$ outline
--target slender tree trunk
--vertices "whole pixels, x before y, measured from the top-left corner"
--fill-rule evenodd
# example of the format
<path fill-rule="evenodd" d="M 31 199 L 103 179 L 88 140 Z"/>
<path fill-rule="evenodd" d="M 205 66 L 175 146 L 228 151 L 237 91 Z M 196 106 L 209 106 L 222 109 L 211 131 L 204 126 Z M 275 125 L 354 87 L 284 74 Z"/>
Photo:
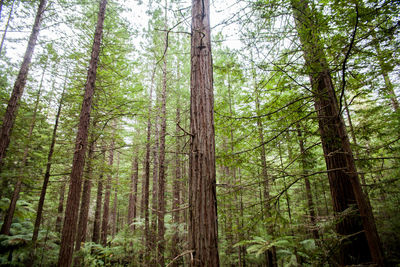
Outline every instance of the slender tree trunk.
<path fill-rule="evenodd" d="M 6 109 L 0 134 L 0 171 L 2 166 L 6 151 L 10 142 L 10 138 L 12 129 L 15 121 L 16 113 L 18 109 L 20 99 L 23 93 L 27 78 L 30 64 L 36 43 L 39 34 L 42 15 L 44 11 L 46 6 L 47 0 L 41 0 L 36 14 L 35 20 L 29 40 L 27 48 L 16 80 L 14 86 L 13 90 Z"/>
<path fill-rule="evenodd" d="M 66 186 L 66 182 L 64 181 L 63 180 L 61 186 L 60 190 L 59 203 L 57 213 L 56 226 L 55 231 L 59 233 L 61 233 L 61 228 L 63 215 L 64 199 L 65 192 Z"/>
<path fill-rule="evenodd" d="M 296 125 L 299 141 L 299 145 L 301 156 L 302 171 L 304 175 L 304 179 L 306 191 L 306 195 L 308 207 L 308 211 L 310 216 L 311 230 L 312 235 L 315 239 L 319 239 L 319 235 L 316 223 L 316 218 L 315 214 L 313 198 L 312 199 L 311 185 L 307 175 L 308 175 L 309 171 L 309 166 L 307 158 L 307 153 L 304 147 L 304 138 L 301 131 L 300 125 L 298 122 Z"/>
<path fill-rule="evenodd" d="M 128 217 L 128 226 L 129 224 L 131 230 L 134 231 L 135 229 L 135 225 L 133 224 L 136 217 L 137 203 L 138 180 L 138 160 L 137 151 L 135 151 L 135 155 L 134 158 L 132 162 L 131 177 L 130 192 L 129 196 Z"/>
<path fill-rule="evenodd" d="M 172 258 L 174 258 L 179 255 L 180 251 L 179 228 L 180 220 L 180 211 L 178 210 L 181 202 L 180 196 L 181 186 L 180 186 L 182 178 L 181 171 L 180 153 L 181 149 L 180 139 L 179 137 L 180 129 L 178 125 L 180 122 L 180 109 L 179 104 L 180 98 L 178 93 L 176 113 L 176 130 L 175 130 L 177 138 L 176 141 L 175 166 L 175 176 L 173 182 L 173 193 L 172 210 L 175 210 L 172 215 L 172 218 L 174 226 L 174 232 L 172 238 L 171 252 Z M 175 261 L 172 266 L 177 267 L 184 262 L 181 261 Z"/>
<path fill-rule="evenodd" d="M 192 0 L 192 26 L 191 49 L 191 102 L 190 111 L 191 133 L 189 190 L 189 247 L 192 252 L 193 257 L 191 262 L 191 266 L 211 266 L 215 267 L 219 266 L 217 216 L 215 149 L 214 119 L 213 116 L 213 81 L 209 16 L 209 0 Z"/>
<path fill-rule="evenodd" d="M 4 1 L 5 0 L 1 0 L 0 3 L 0 18 L 1 20 L 2 9 Z"/>
<path fill-rule="evenodd" d="M 163 61 L 163 77 L 162 81 L 161 104 L 161 129 L 160 138 L 159 161 L 158 194 L 158 241 L 157 245 L 158 257 L 157 261 L 160 266 L 165 266 L 165 260 L 164 256 L 165 246 L 165 237 L 164 239 L 165 229 L 164 221 L 165 213 L 165 187 L 166 179 L 165 174 L 166 170 L 165 163 L 165 154 L 166 120 L 166 110 L 167 88 L 167 56 L 168 42 L 167 33 L 166 31 L 164 40 L 165 44 L 164 56 Z M 165 2 L 165 29 L 167 29 L 167 0 Z"/>
<path fill-rule="evenodd" d="M 9 235 L 12 222 L 17 203 L 21 189 L 26 165 L 29 153 L 29 148 L 30 148 L 33 131 L 36 123 L 36 119 L 41 93 L 43 80 L 46 68 L 45 65 L 43 72 L 36 100 L 33 114 L 29 130 L 27 139 L 28 141 L 26 145 L 25 145 L 22 162 L 20 168 L 18 177 L 10 203 L 9 207 L 4 218 L 4 221 L 1 228 L 0 233 L 4 235 Z"/>
<path fill-rule="evenodd" d="M 157 233 L 158 203 L 158 195 L 159 186 L 158 188 L 159 163 L 158 165 L 159 160 L 158 156 L 159 152 L 159 117 L 158 113 L 159 109 L 157 107 L 157 113 L 154 125 L 154 140 L 155 138 L 153 149 L 153 162 L 152 185 L 152 203 L 151 207 L 152 211 L 151 220 L 151 224 L 149 242 L 150 247 L 154 253 L 151 258 L 151 265 L 157 265 L 158 254 L 157 249 L 158 249 L 157 245 L 158 239 Z M 159 97 L 157 96 L 157 101 L 156 107 L 159 103 Z"/>
<path fill-rule="evenodd" d="M 346 216 L 338 222 L 336 228 L 338 233 L 348 237 L 341 247 L 340 264 L 355 264 L 368 262 L 372 259 L 378 266 L 383 266 L 383 255 L 372 212 L 366 200 L 361 188 L 349 140 L 339 108 L 324 51 L 322 46 L 319 42 L 319 34 L 316 26 L 312 20 L 313 16 L 306 0 L 291 0 L 294 17 L 296 21 L 297 29 L 303 49 L 305 61 L 310 73 L 310 77 L 315 103 L 315 108 L 318 114 L 319 127 L 324 154 L 327 167 L 334 210 L 338 215 L 353 205 L 359 206 L 354 215 Z"/>
<path fill-rule="evenodd" d="M 11 21 L 14 7 L 15 0 L 13 0 L 10 11 L 8 17 L 7 21 L 2 38 L 0 45 L 0 57 L 3 49 L 3 47 L 4 43 L 8 29 L 10 22 Z M 1 6 L 0 8 L 0 14 L 1 12 Z"/>
<path fill-rule="evenodd" d="M 101 207 L 102 201 L 103 181 L 103 170 L 101 170 L 101 173 L 99 178 L 98 179 L 97 195 L 96 200 L 96 206 L 93 230 L 92 242 L 97 243 L 98 245 L 100 237 L 101 217 Z M 105 156 L 105 151 L 103 151 L 103 152 Z M 105 157 L 103 161 L 104 163 L 105 161 Z"/>
<path fill-rule="evenodd" d="M 103 210 L 102 224 L 101 231 L 101 243 L 104 248 L 107 244 L 107 239 L 109 224 L 108 226 L 109 218 L 109 210 L 111 191 L 112 174 L 110 172 L 107 177 L 105 193 L 104 199 Z M 115 127 L 114 129 L 114 130 L 109 152 L 109 166 L 112 170 L 114 158 L 115 134 Z M 114 125 L 115 126 L 115 122 Z"/>
<path fill-rule="evenodd" d="M 118 191 L 119 171 L 120 155 L 117 151 L 117 173 L 115 181 L 114 196 L 113 206 L 112 217 L 112 238 L 114 238 L 117 231 L 117 209 L 118 195 Z"/>
<path fill-rule="evenodd" d="M 150 156 L 151 126 L 152 104 L 153 90 L 154 82 L 154 78 L 156 69 L 154 67 L 152 75 L 149 98 L 148 118 L 147 125 L 146 150 L 145 160 L 144 164 L 145 174 L 143 178 L 142 195 L 141 215 L 145 222 L 144 232 L 145 244 L 145 251 L 144 255 L 145 259 L 145 263 L 148 263 L 149 258 L 150 244 L 149 219 L 149 194 L 150 172 Z"/>
<path fill-rule="evenodd" d="M 81 203 L 79 215 L 77 235 L 75 245 L 75 251 L 79 251 L 81 247 L 85 243 L 86 239 L 88 218 L 89 212 L 91 192 L 92 184 L 93 164 L 95 144 L 95 137 L 93 132 L 91 135 L 91 141 L 89 146 L 88 159 L 86 169 L 86 176 L 84 182 L 82 193 Z M 81 258 L 77 257 L 75 259 L 75 266 L 81 266 Z M 93 129 L 95 129 L 95 123 L 93 123 Z"/>
<path fill-rule="evenodd" d="M 52 162 L 52 157 L 54 152 L 55 142 L 56 142 L 58 125 L 61 112 L 66 84 L 66 78 L 65 78 L 63 91 L 62 92 L 55 120 L 52 136 L 50 147 L 47 159 L 46 169 L 44 178 L 42 188 L 38 205 L 36 217 L 33 234 L 32 239 L 33 244 L 35 244 L 37 240 L 39 230 L 42 216 L 43 208 L 49 180 Z"/>
<path fill-rule="evenodd" d="M 58 262 L 58 266 L 71 266 L 73 250 L 77 221 L 83 171 L 85 162 L 85 155 L 87 143 L 91 109 L 97 68 L 103 29 L 103 25 L 105 14 L 107 0 L 101 0 L 99 11 L 97 24 L 95 32 L 90 63 L 85 88 L 84 100 L 83 100 L 75 146 L 72 168 L 70 179 L 70 186 L 67 201 L 66 211 L 62 233 L 59 257 Z"/>

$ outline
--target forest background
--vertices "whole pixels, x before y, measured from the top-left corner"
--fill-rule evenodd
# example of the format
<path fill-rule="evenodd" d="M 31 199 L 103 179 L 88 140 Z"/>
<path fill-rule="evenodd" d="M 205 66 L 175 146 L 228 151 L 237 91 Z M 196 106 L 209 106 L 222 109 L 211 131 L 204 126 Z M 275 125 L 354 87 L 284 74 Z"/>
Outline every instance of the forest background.
<path fill-rule="evenodd" d="M 307 53 L 299 18 L 294 7 L 297 2 L 304 6 L 309 30 L 320 47 L 336 93 L 336 101 L 347 131 L 363 193 L 373 213 L 387 267 L 400 264 L 399 169 L 399 90 L 400 4 L 397 0 L 333 1 L 295 1 L 256 0 L 252 1 L 215 1 L 210 4 L 213 61 L 216 180 L 219 261 L 222 266 L 305 266 L 340 265 L 344 260 L 356 264 L 362 259 L 343 259 L 343 251 L 356 245 L 352 234 L 342 234 L 337 226 L 358 213 L 355 201 L 338 212 L 330 173 L 343 170 L 328 168 L 324 156 L 320 116 L 315 106 L 315 89 L 310 81 L 316 68 L 307 62 Z M 76 266 L 189 265 L 191 252 L 188 242 L 190 154 L 191 2 L 171 0 L 167 1 L 108 1 L 106 11 L 95 85 L 79 213 L 79 222 L 74 251 Z M 99 9 L 98 1 L 77 1 L 49 0 L 44 7 L 39 35 L 7 150 L 0 169 L 1 265 L 25 266 L 28 261 L 41 266 L 54 266 L 59 258 L 62 230 L 80 113 Z M 47 1 L 1 0 L 0 24 L 1 34 L 0 57 L 0 117 L 4 117 L 14 84 L 17 78 L 39 4 Z M 49 179 L 41 213 L 37 212 L 45 175 Z M 5 222 L 14 201 L 15 206 L 8 229 Z M 39 213 L 39 227 L 34 227 Z"/>

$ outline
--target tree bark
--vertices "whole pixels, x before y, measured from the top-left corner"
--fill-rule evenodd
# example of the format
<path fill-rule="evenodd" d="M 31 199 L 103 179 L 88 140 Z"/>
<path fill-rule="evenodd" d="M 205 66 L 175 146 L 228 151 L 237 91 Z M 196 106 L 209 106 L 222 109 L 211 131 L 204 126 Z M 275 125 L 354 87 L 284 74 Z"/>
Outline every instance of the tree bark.
<path fill-rule="evenodd" d="M 211 266 L 215 267 L 219 266 L 217 216 L 215 149 L 215 140 L 213 110 L 213 81 L 210 30 L 209 0 L 192 0 L 191 73 L 190 127 L 191 131 L 190 161 L 189 192 L 189 245 L 193 255 L 190 266 Z"/>
<path fill-rule="evenodd" d="M 101 243 L 104 248 L 107 244 L 107 239 L 109 224 L 108 226 L 109 218 L 109 210 L 111 191 L 111 185 L 112 175 L 110 172 L 107 177 L 105 193 L 104 199 L 103 210 L 102 224 L 101 231 Z M 115 135 L 115 127 L 114 130 L 109 152 L 109 166 L 111 170 L 113 166 L 114 157 Z"/>
<path fill-rule="evenodd" d="M 99 177 L 98 180 L 97 194 L 96 201 L 96 206 L 94 222 L 93 231 L 92 242 L 97 243 L 99 243 L 100 236 L 101 218 L 101 206 L 102 202 L 103 184 L 103 176 L 104 170 L 105 169 L 101 168 L 101 172 Z M 106 149 L 103 145 L 102 151 L 103 157 L 103 165 L 104 165 L 106 161 L 105 156 Z"/>
<path fill-rule="evenodd" d="M 81 247 L 85 243 L 86 239 L 88 218 L 89 212 L 91 192 L 92 184 L 93 164 L 95 144 L 95 137 L 93 133 L 91 135 L 91 141 L 89 146 L 88 159 L 86 169 L 86 176 L 84 182 L 82 193 L 81 203 L 79 215 L 78 228 L 76 240 L 75 245 L 75 251 L 79 251 Z M 75 266 L 81 265 L 80 262 L 81 258 L 77 257 L 75 259 Z M 95 123 L 93 123 L 93 129 L 95 129 Z"/>
<path fill-rule="evenodd" d="M 112 238 L 114 238 L 116 233 L 117 233 L 117 211 L 118 193 L 118 185 L 119 175 L 119 171 L 120 155 L 118 151 L 117 154 L 117 173 L 115 181 L 114 196 L 113 206 L 112 215 Z"/>
<path fill-rule="evenodd" d="M 50 178 L 50 174 L 52 162 L 52 158 L 56 141 L 58 125 L 62 107 L 66 84 L 66 78 L 65 78 L 63 91 L 62 92 L 55 120 L 52 136 L 50 147 L 47 159 L 46 169 L 44 178 L 42 188 L 38 205 L 36 217 L 33 234 L 32 239 L 33 244 L 35 244 L 37 240 L 38 234 L 40 227 L 44 203 L 47 190 L 48 183 Z"/>
<path fill-rule="evenodd" d="M 36 123 L 36 119 L 41 93 L 44 76 L 46 69 L 46 65 L 43 70 L 38 92 L 32 117 L 27 139 L 28 141 L 24 149 L 23 157 L 18 176 L 10 203 L 9 207 L 6 213 L 0 232 L 0 234 L 6 235 L 10 235 L 10 230 L 16 206 L 22 186 L 22 182 L 27 161 L 29 155 L 29 151 L 34 128 Z"/>
<path fill-rule="evenodd" d="M 60 192 L 59 203 L 57 213 L 56 226 L 55 231 L 59 233 L 61 233 L 61 229 L 63 213 L 64 201 L 65 190 L 66 186 L 66 182 L 62 181 Z"/>
<path fill-rule="evenodd" d="M 378 266 L 383 266 L 383 255 L 372 212 L 362 191 L 348 137 L 336 97 L 329 69 L 322 45 L 319 42 L 319 35 L 317 27 L 312 20 L 313 16 L 306 0 L 292 0 L 291 3 L 299 37 L 303 49 L 306 66 L 309 72 L 315 104 L 315 108 L 317 112 L 322 145 L 327 168 L 334 210 L 337 215 L 354 206 L 358 206 L 358 210 L 352 215 L 347 215 L 337 223 L 336 229 L 339 235 L 347 236 L 347 241 L 341 246 L 340 265 L 355 264 L 368 262 L 372 259 Z"/>
<path fill-rule="evenodd" d="M 85 88 L 84 100 L 83 100 L 75 146 L 72 168 L 70 179 L 70 186 L 68 196 L 63 229 L 62 233 L 59 257 L 58 262 L 58 266 L 71 266 L 74 242 L 77 221 L 83 171 L 85 162 L 85 155 L 87 144 L 89 124 L 90 124 L 90 116 L 96 78 L 96 74 L 100 50 L 107 0 L 101 0 L 99 10 L 98 18 L 94 38 L 90 63 Z"/>
<path fill-rule="evenodd" d="M 46 6 L 47 0 L 41 0 L 36 14 L 35 20 L 24 57 L 10 98 L 6 109 L 0 134 L 0 171 L 2 166 L 6 151 L 10 142 L 10 138 L 16 115 L 19 106 L 19 102 L 24 90 L 32 57 L 36 43 L 39 33 L 42 16 Z"/>
<path fill-rule="evenodd" d="M 135 155 L 133 161 L 132 160 L 131 177 L 130 192 L 129 196 L 128 217 L 128 224 L 131 230 L 134 231 L 135 229 L 134 221 L 136 217 L 137 203 L 138 180 L 138 162 L 137 151 L 135 151 Z"/>
<path fill-rule="evenodd" d="M 155 138 L 153 149 L 153 157 L 152 190 L 152 203 L 151 208 L 152 212 L 151 217 L 151 223 L 149 241 L 149 245 L 152 252 L 156 252 L 152 255 L 150 265 L 157 265 L 158 254 L 157 249 L 158 249 L 157 245 L 158 239 L 157 233 L 158 203 L 158 197 L 159 193 L 158 192 L 159 188 L 158 184 L 159 166 L 158 161 L 159 163 L 158 153 L 159 155 L 159 117 L 158 113 L 159 109 L 157 107 L 157 113 L 154 125 L 154 140 Z M 159 97 L 157 97 L 157 102 L 156 107 L 159 103 Z"/>

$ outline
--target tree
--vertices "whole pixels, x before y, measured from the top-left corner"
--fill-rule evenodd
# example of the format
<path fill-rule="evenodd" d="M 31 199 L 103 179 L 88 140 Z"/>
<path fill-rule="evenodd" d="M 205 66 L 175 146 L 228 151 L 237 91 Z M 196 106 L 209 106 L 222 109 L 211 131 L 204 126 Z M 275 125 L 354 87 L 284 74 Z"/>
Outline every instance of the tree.
<path fill-rule="evenodd" d="M 358 206 L 359 211 L 353 216 L 345 216 L 337 225 L 337 232 L 342 235 L 349 235 L 350 242 L 342 246 L 340 264 L 356 264 L 369 261 L 371 256 L 376 265 L 383 266 L 383 258 L 379 238 L 371 210 L 362 191 L 348 137 L 336 97 L 328 66 L 323 49 L 318 39 L 318 26 L 313 23 L 312 14 L 307 1 L 301 0 L 292 0 L 291 3 L 298 33 L 304 54 L 305 62 L 310 78 L 318 119 L 321 138 L 335 212 L 340 213 L 354 205 Z"/>
<path fill-rule="evenodd" d="M 213 105 L 213 76 L 212 69 L 211 48 L 209 1 L 192 0 L 191 75 L 190 127 L 191 141 L 189 160 L 190 167 L 189 184 L 189 247 L 192 252 L 191 266 L 219 266 L 216 191 L 215 147 L 214 130 Z"/>
<path fill-rule="evenodd" d="M 38 8 L 26 51 L 16 80 L 13 89 L 11 96 L 8 102 L 7 108 L 3 120 L 3 122 L 0 134 L 0 169 L 3 164 L 3 161 L 8 147 L 10 142 L 10 138 L 19 104 L 20 99 L 22 96 L 28 75 L 30 64 L 32 57 L 36 44 L 37 39 L 39 34 L 42 17 L 46 7 L 47 0 L 41 0 Z"/>
<path fill-rule="evenodd" d="M 64 225 L 62 231 L 60 250 L 58 262 L 58 266 L 71 266 L 75 234 L 76 234 L 76 228 L 78 211 L 83 171 L 85 162 L 85 155 L 87 143 L 90 117 L 92 102 L 94 91 L 94 86 L 96 78 L 97 65 L 100 52 L 101 41 L 103 32 L 103 22 L 104 22 L 107 0 L 101 0 L 100 5 L 92 50 L 87 79 L 85 87 L 85 93 L 81 111 L 77 135 L 75 145 L 74 157 L 70 179 L 70 186 L 67 201 L 67 205 L 65 214 Z"/>

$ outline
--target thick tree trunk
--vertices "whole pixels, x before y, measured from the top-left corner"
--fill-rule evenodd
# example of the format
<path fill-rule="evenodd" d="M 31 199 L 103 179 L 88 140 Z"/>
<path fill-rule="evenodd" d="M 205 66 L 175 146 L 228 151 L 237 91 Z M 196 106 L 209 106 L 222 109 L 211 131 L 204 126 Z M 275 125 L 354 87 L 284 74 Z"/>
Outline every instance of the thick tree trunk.
<path fill-rule="evenodd" d="M 10 230 L 14 214 L 21 189 L 26 165 L 29 153 L 29 150 L 33 132 L 36 122 L 36 118 L 40 99 L 44 75 L 46 70 L 46 66 L 45 65 L 38 91 L 32 118 L 27 139 L 28 141 L 26 145 L 25 145 L 22 162 L 20 168 L 18 177 L 10 203 L 9 207 L 6 213 L 0 232 L 0 234 L 6 235 L 10 235 Z"/>
<path fill-rule="evenodd" d="M 85 161 L 85 155 L 87 143 L 91 109 L 97 70 L 98 61 L 103 30 L 103 25 L 105 14 L 107 0 L 101 0 L 100 4 L 97 24 L 95 32 L 90 63 L 85 88 L 84 100 L 83 100 L 75 146 L 72 168 L 70 179 L 70 186 L 67 201 L 66 211 L 62 233 L 59 257 L 58 262 L 58 266 L 71 266 L 74 242 L 75 237 L 81 189 L 82 177 Z"/>
<path fill-rule="evenodd" d="M 190 148 L 189 205 L 189 249 L 193 250 L 192 255 L 191 266 L 211 266 L 215 267 L 219 266 L 217 216 L 215 149 L 214 119 L 213 116 L 213 81 L 211 47 L 210 33 L 209 0 L 192 0 L 192 7 L 191 68 L 191 99 L 190 114 L 191 144 Z"/>
<path fill-rule="evenodd" d="M 64 95 L 66 84 L 66 80 L 65 78 L 64 87 L 61 96 L 55 120 L 50 147 L 47 160 L 46 169 L 38 205 L 36 217 L 33 234 L 32 241 L 34 245 L 37 239 L 41 221 L 44 203 L 48 184 L 49 181 L 52 162 L 52 157 L 54 152 L 55 142 L 56 142 L 58 125 L 62 107 Z"/>
<path fill-rule="evenodd" d="M 137 204 L 137 200 L 138 180 L 138 161 L 137 152 L 135 152 L 135 155 L 133 161 L 132 160 L 131 177 L 130 192 L 129 196 L 128 217 L 128 226 L 129 224 L 131 230 L 134 231 L 135 229 L 134 221 L 136 217 Z"/>
<path fill-rule="evenodd" d="M 66 182 L 64 181 L 63 180 L 61 186 L 60 190 L 59 203 L 57 213 L 56 225 L 55 230 L 56 232 L 61 233 L 62 223 L 63 214 L 64 202 L 64 198 L 66 186 Z"/>
<path fill-rule="evenodd" d="M 341 247 L 340 264 L 355 264 L 368 262 L 372 259 L 378 266 L 383 266 L 383 255 L 372 212 L 363 194 L 359 180 L 349 140 L 339 108 L 323 48 L 319 42 L 317 26 L 312 21 L 313 16 L 306 0 L 291 0 L 292 7 L 297 26 L 297 30 L 303 49 L 305 61 L 309 72 L 315 103 L 315 108 L 318 114 L 319 127 L 324 155 L 327 167 L 334 210 L 338 215 L 354 205 L 359 209 L 352 215 L 346 215 L 338 222 L 336 227 L 338 234 L 348 237 Z"/>
<path fill-rule="evenodd" d="M 3 34 L 0 45 L 0 57 L 3 49 L 3 47 L 4 43 L 8 29 L 10 22 L 11 21 L 14 7 L 15 0 L 13 0 L 12 5 L 11 3 L 11 8 L 9 13 L 7 21 Z M 1 6 L 0 8 L 0 13 L 1 11 Z"/>
<path fill-rule="evenodd" d="M 109 209 L 111 192 L 111 188 L 112 174 L 108 174 L 107 177 L 105 193 L 104 199 L 103 210 L 102 222 L 101 231 L 101 245 L 105 247 L 107 244 L 107 239 L 109 224 L 108 226 L 109 218 Z M 112 170 L 114 158 L 115 134 L 115 127 L 114 130 L 113 135 L 109 150 L 109 166 Z"/>
<path fill-rule="evenodd" d="M 39 33 L 42 16 L 46 6 L 47 0 L 41 0 L 36 14 L 35 20 L 29 40 L 27 48 L 16 80 L 14 86 L 13 90 L 6 109 L 0 134 L 0 171 L 2 166 L 6 151 L 10 142 L 10 138 L 16 115 L 19 106 L 19 102 L 24 90 L 28 74 L 30 64 L 36 43 Z"/>

